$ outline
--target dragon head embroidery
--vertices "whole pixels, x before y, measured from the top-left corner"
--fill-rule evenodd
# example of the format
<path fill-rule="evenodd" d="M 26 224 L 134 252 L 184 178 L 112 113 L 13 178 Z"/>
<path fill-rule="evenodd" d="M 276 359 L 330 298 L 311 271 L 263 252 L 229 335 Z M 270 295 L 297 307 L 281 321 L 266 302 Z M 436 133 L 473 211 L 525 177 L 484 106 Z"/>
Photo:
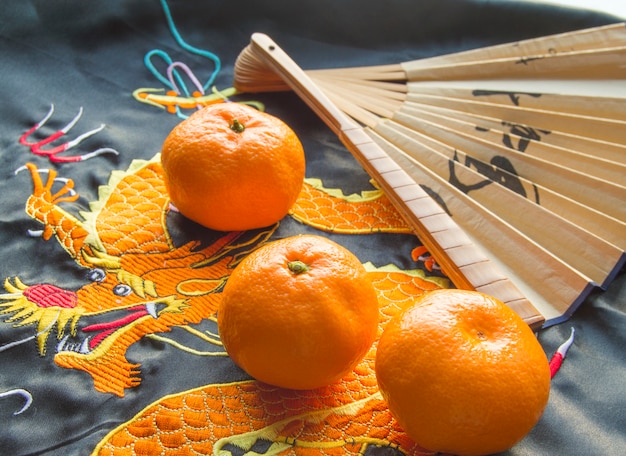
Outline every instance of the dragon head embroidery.
<path fill-rule="evenodd" d="M 71 202 L 77 198 L 71 180 L 62 180 L 62 188 L 55 192 L 52 188 L 58 180 L 54 171 L 47 171 L 48 177 L 44 183 L 39 169 L 29 163 L 26 167 L 32 175 L 34 189 L 26 204 L 26 213 L 43 224 L 42 237 L 47 240 L 54 236 L 73 259 L 87 270 L 88 283 L 76 291 L 63 289 L 51 284 L 26 285 L 18 278 L 4 280 L 6 293 L 0 296 L 0 314 L 11 314 L 7 321 L 17 326 L 37 325 L 36 338 L 40 354 L 45 357 L 50 334 L 55 333 L 57 338 L 54 359 L 58 366 L 86 371 L 93 379 L 96 390 L 123 396 L 125 390 L 140 384 L 139 366 L 126 360 L 126 351 L 134 343 L 149 334 L 169 331 L 173 326 L 199 322 L 215 313 L 221 291 L 230 271 L 246 253 L 268 237 L 273 229 L 252 235 L 235 232 L 223 234 L 206 247 L 194 241 L 175 248 L 165 223 L 170 202 L 162 181 L 160 163 L 154 160 L 148 162 L 134 162 L 127 172 L 114 172 L 107 186 L 101 188 L 99 201 L 91 204 L 91 211 L 82 213 L 82 221 L 59 206 L 59 202 Z"/>

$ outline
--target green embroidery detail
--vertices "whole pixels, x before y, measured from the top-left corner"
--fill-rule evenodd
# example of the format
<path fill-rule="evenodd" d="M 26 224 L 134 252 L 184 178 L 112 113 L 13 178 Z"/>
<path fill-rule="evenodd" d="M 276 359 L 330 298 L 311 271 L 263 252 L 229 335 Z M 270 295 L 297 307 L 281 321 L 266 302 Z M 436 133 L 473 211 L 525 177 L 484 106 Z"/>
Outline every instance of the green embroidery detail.
<path fill-rule="evenodd" d="M 362 202 L 376 200 L 384 195 L 383 191 L 379 189 L 371 190 L 363 190 L 360 194 L 354 193 L 346 196 L 341 189 L 324 187 L 322 180 L 318 178 L 306 178 L 305 182 L 312 187 L 329 195 L 336 198 L 342 199 L 349 202 Z M 376 185 L 372 180 L 372 185 L 376 186 Z"/>
<path fill-rule="evenodd" d="M 449 279 L 442 277 L 430 276 L 420 269 L 404 270 L 393 264 L 377 267 L 372 262 L 367 262 L 362 264 L 368 272 L 395 272 L 402 273 L 409 276 L 420 278 L 426 281 L 432 282 L 443 288 L 451 288 L 451 283 Z"/>

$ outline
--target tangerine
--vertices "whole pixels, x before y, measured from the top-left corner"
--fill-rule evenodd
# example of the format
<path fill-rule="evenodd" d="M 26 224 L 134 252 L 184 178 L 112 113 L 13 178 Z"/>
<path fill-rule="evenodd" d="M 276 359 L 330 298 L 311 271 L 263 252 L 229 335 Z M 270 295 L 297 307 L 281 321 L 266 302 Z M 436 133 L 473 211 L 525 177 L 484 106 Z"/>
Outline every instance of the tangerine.
<path fill-rule="evenodd" d="M 295 202 L 302 187 L 305 171 L 305 158 L 302 144 L 293 130 L 279 118 L 245 105 L 231 102 L 211 105 L 197 111 L 177 125 L 165 139 L 161 153 L 164 181 L 173 205 L 186 217 L 208 228 L 223 231 L 240 231 L 272 225 L 284 217 Z"/>
<path fill-rule="evenodd" d="M 271 242 L 254 251 L 236 266 L 225 285 L 218 311 L 218 330 L 225 349 L 234 362 L 250 375 L 259 381 L 281 387 L 300 390 L 318 388 L 334 382 L 352 370 L 368 351 L 376 337 L 379 315 L 377 294 L 366 270 L 357 257 L 346 248 L 324 237 L 315 235 L 297 235 Z"/>
<path fill-rule="evenodd" d="M 506 450 L 522 439 L 536 424 L 547 405 L 550 387 L 550 374 L 546 355 L 529 326 L 512 310 L 496 298 L 475 291 L 443 289 L 426 293 L 390 321 L 381 335 L 375 360 L 375 371 L 380 390 L 392 414 L 408 435 L 418 444 L 431 451 L 463 455 L 496 453 Z"/>

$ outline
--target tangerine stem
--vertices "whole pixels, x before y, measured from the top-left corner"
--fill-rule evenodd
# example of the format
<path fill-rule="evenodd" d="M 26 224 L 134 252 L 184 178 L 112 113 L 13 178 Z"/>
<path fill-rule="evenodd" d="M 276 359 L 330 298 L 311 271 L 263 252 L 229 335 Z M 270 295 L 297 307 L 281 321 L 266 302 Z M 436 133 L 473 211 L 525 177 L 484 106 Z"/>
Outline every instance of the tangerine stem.
<path fill-rule="evenodd" d="M 231 130 L 236 131 L 234 132 L 240 133 L 244 131 L 246 127 L 235 118 L 230 126 Z"/>
<path fill-rule="evenodd" d="M 294 275 L 298 275 L 308 271 L 309 270 L 309 266 L 303 262 L 299 260 L 295 260 L 288 263 L 288 268 Z"/>

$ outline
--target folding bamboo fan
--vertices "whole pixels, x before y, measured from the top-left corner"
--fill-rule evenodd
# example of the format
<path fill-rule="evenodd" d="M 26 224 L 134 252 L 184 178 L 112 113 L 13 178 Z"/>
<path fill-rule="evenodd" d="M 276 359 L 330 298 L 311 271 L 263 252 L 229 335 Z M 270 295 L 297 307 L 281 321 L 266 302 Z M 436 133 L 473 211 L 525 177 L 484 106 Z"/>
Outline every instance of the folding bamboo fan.
<path fill-rule="evenodd" d="M 496 296 L 513 308 L 534 328 L 566 320 L 595 286 L 605 288 L 625 263 L 626 238 L 626 26 L 622 23 L 391 65 L 303 71 L 269 37 L 255 33 L 235 64 L 235 87 L 242 92 L 294 90 L 329 126 L 391 199 L 457 287 L 475 289 Z"/>

